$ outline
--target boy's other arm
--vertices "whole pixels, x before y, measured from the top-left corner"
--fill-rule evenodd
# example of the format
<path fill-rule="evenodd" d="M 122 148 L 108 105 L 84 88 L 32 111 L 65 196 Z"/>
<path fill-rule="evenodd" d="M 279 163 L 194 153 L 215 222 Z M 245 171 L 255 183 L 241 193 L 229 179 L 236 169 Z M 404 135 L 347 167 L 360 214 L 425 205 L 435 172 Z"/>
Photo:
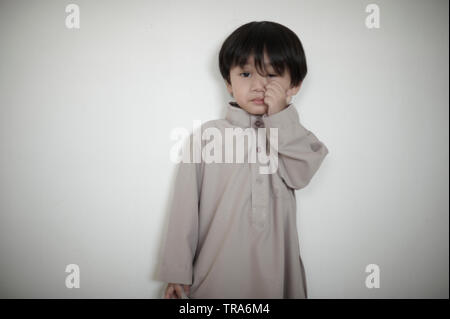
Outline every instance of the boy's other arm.
<path fill-rule="evenodd" d="M 301 189 L 308 185 L 314 175 L 319 168 L 323 160 L 329 151 L 325 145 L 311 132 L 306 129 L 300 122 L 298 112 L 292 103 L 281 111 L 269 116 L 265 115 L 262 118 L 266 127 L 268 138 L 270 135 L 270 128 L 278 128 L 278 169 L 277 171 L 280 176 L 289 187 L 295 189 Z"/>
<path fill-rule="evenodd" d="M 191 285 L 193 277 L 193 260 L 196 252 L 198 240 L 198 225 L 199 199 L 201 183 L 201 163 L 186 163 L 180 162 L 177 167 L 173 196 L 170 203 L 170 214 L 164 249 L 162 253 L 162 258 L 159 271 L 157 275 L 157 279 L 164 282 Z M 192 133 L 188 140 L 192 141 Z"/>

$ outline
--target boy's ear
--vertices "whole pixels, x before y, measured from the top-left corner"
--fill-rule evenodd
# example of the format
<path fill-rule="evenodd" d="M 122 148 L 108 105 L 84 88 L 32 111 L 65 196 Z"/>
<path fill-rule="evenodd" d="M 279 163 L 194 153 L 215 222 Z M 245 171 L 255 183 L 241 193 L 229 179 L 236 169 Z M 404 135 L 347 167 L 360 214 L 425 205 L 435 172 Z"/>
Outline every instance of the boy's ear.
<path fill-rule="evenodd" d="M 231 84 L 229 84 L 225 79 L 225 83 L 228 91 L 232 96 L 232 88 Z"/>
<path fill-rule="evenodd" d="M 293 96 L 297 94 L 301 86 L 302 82 L 300 82 L 300 84 L 298 86 L 289 88 L 286 93 L 289 96 Z"/>

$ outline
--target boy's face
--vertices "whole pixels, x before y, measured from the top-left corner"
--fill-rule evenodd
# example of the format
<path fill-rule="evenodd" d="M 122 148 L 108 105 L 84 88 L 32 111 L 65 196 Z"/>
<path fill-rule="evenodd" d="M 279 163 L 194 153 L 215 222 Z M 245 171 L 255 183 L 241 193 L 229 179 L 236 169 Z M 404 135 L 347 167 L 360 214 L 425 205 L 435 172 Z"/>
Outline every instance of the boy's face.
<path fill-rule="evenodd" d="M 264 55 L 264 61 L 266 64 L 267 75 L 263 76 L 258 73 L 254 64 L 254 59 L 251 55 L 243 69 L 238 66 L 234 66 L 230 71 L 230 77 L 231 85 L 225 81 L 226 83 L 228 92 L 232 94 L 239 106 L 251 114 L 260 115 L 267 113 L 268 106 L 264 103 L 260 104 L 256 103 L 253 99 L 264 99 L 266 89 L 266 85 L 272 81 L 276 81 L 283 87 L 286 94 L 286 105 L 290 103 L 291 97 L 297 93 L 301 84 L 296 87 L 290 87 L 291 80 L 289 72 L 286 68 L 284 76 L 277 75 L 274 69 L 270 64 L 270 60 L 266 53 Z"/>

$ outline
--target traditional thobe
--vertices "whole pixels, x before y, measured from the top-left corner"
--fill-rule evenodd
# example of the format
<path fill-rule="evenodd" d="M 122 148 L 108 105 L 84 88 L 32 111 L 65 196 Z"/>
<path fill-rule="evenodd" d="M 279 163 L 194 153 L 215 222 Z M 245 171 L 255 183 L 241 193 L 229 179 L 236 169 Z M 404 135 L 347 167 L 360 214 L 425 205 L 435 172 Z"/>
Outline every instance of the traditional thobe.
<path fill-rule="evenodd" d="M 200 143 L 195 143 L 194 132 L 189 135 L 190 163 L 180 162 L 177 167 L 174 189 L 170 204 L 170 216 L 162 252 L 162 259 L 157 272 L 157 280 L 165 282 L 191 285 L 189 298 L 307 298 L 307 286 L 305 272 L 300 253 L 296 219 L 297 212 L 295 190 L 306 187 L 328 153 L 327 147 L 310 131 L 301 124 L 294 104 L 290 104 L 280 112 L 270 115 L 254 115 L 247 112 L 235 102 L 228 102 L 226 118 L 203 123 L 195 132 L 202 136 Z M 233 157 L 233 163 L 225 162 L 225 147 L 234 147 L 236 152 L 237 142 L 230 146 L 230 140 L 224 142 L 225 128 L 255 132 L 262 128 L 266 130 L 266 155 L 270 150 L 270 144 L 276 146 L 278 162 L 275 173 L 261 173 L 261 167 L 269 165 L 258 160 L 252 162 L 252 152 L 262 152 L 257 139 L 246 140 L 244 164 Z M 210 134 L 202 135 L 208 130 L 222 133 L 222 162 L 205 161 L 204 154 L 215 154 L 220 148 L 210 152 L 203 149 L 219 135 Z M 198 147 L 204 152 L 198 161 Z M 278 135 L 273 134 L 271 128 L 276 128 Z M 277 145 L 270 139 L 277 136 Z"/>

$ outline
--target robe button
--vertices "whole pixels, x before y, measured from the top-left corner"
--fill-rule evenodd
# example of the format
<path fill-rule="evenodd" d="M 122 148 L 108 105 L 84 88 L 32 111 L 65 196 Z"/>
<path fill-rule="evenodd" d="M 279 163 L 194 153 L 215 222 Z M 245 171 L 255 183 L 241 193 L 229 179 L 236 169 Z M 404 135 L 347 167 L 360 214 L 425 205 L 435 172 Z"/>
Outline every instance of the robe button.
<path fill-rule="evenodd" d="M 264 123 L 260 120 L 256 120 L 254 123 L 255 126 L 259 128 L 259 127 L 263 127 L 264 125 Z"/>

